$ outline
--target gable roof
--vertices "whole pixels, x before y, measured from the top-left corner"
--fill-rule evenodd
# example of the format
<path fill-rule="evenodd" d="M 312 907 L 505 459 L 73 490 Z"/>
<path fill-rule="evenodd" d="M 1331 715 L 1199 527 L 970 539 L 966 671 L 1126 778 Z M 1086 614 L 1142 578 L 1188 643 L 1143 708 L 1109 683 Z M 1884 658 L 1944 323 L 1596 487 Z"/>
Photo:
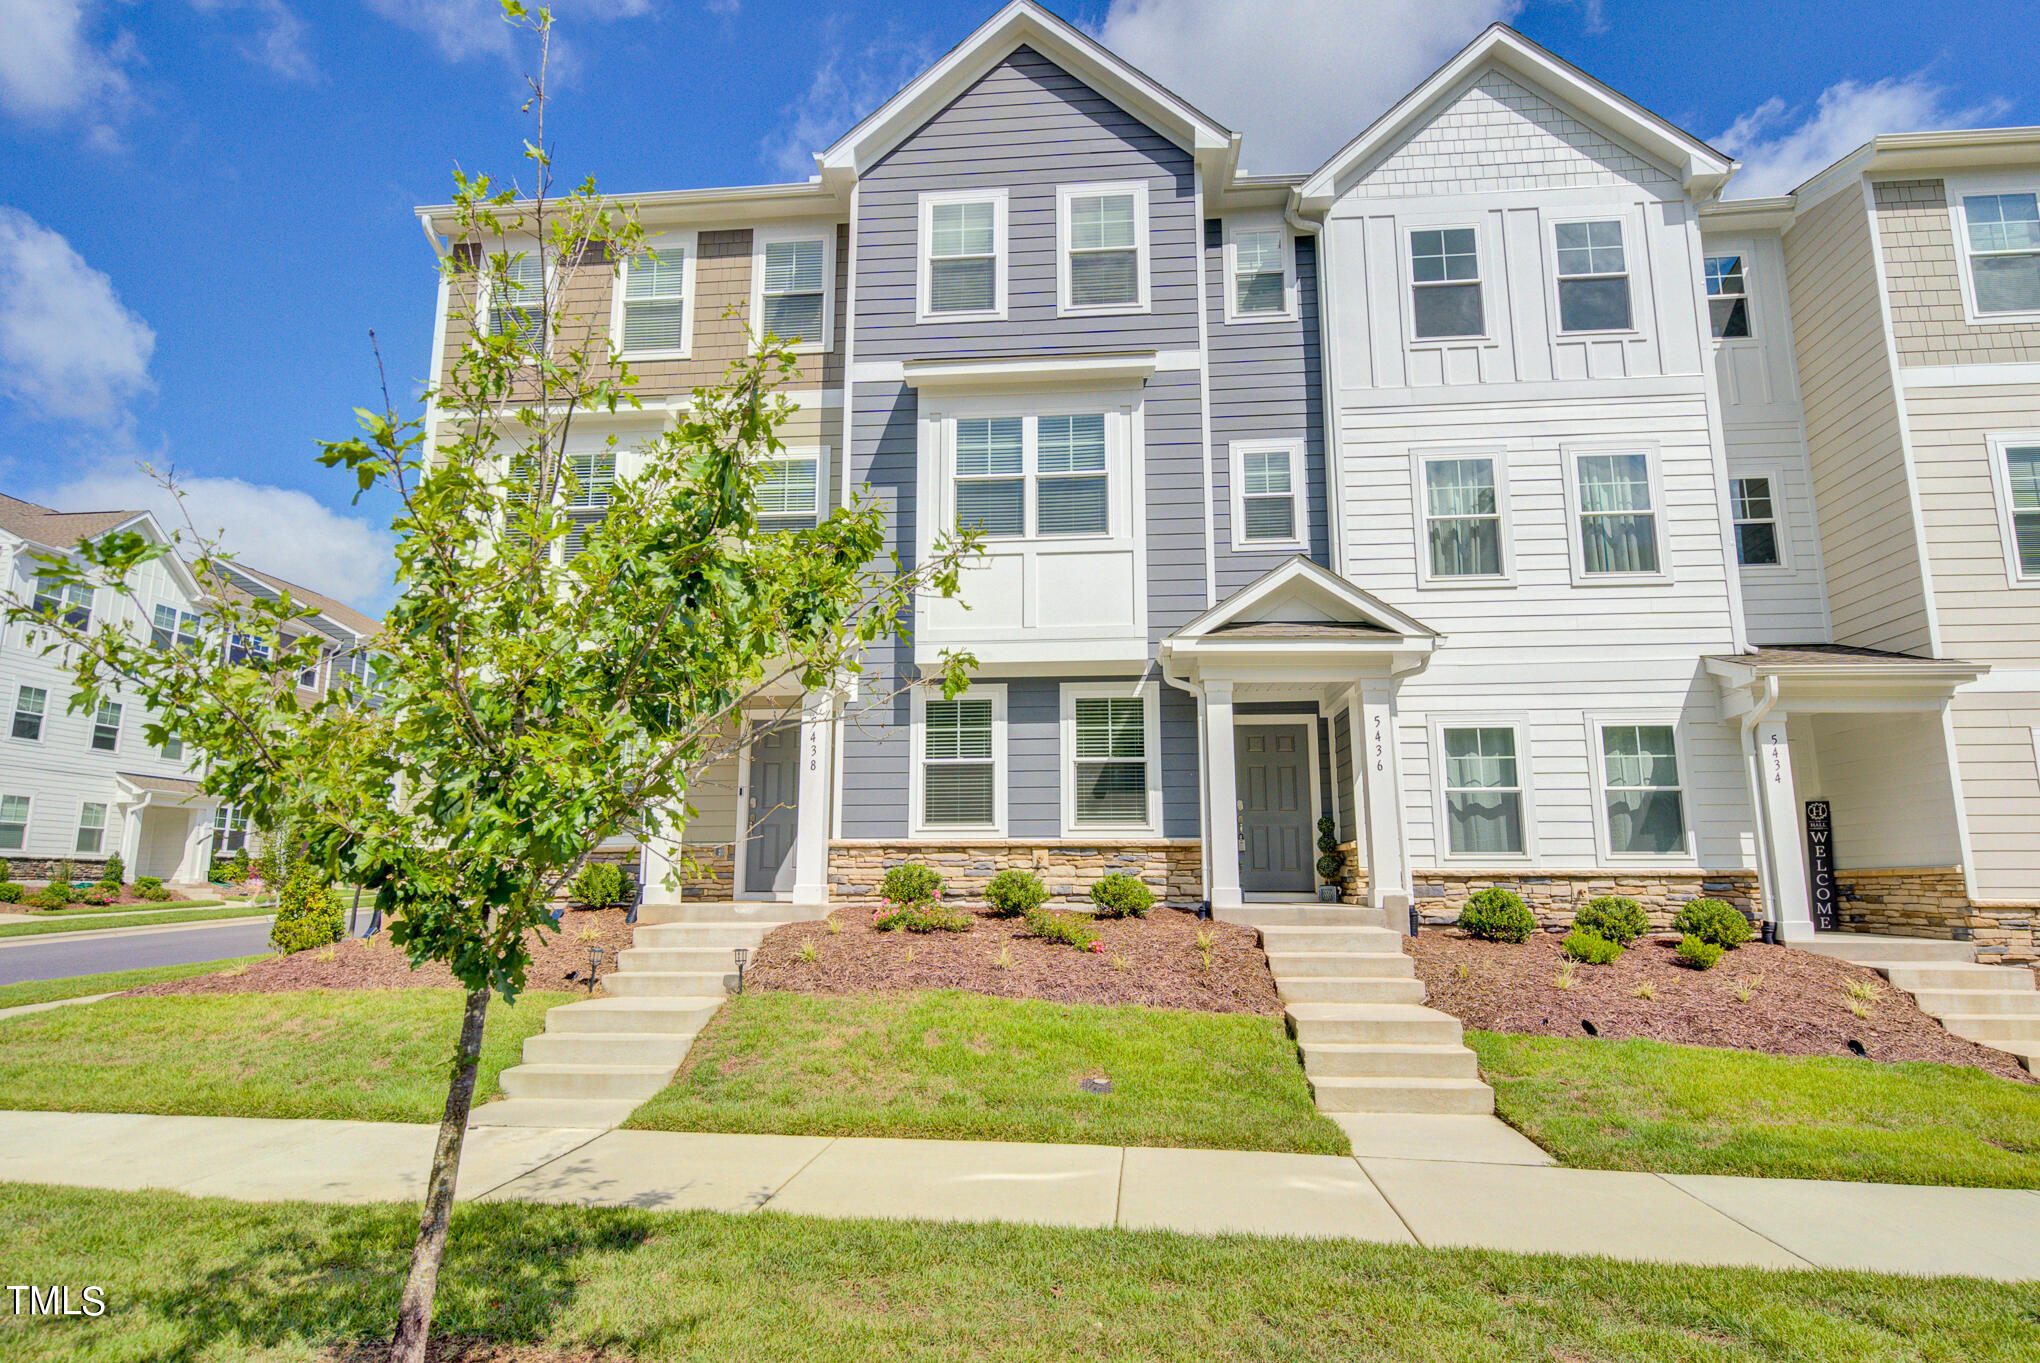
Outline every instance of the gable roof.
<path fill-rule="evenodd" d="M 296 604 L 310 608 L 347 631 L 364 639 L 372 637 L 381 631 L 381 623 L 350 606 L 312 590 L 236 561 L 221 559 L 212 562 L 210 566 L 230 579 L 236 576 L 252 579 L 259 585 L 279 594 L 287 593 Z"/>
<path fill-rule="evenodd" d="M 1189 640 L 1221 634 L 1249 638 L 1356 638 L 1374 635 L 1385 639 L 1436 640 L 1436 632 L 1341 576 L 1303 556 L 1294 555 L 1224 601 L 1201 614 L 1170 636 L 1172 640 Z M 1332 619 L 1279 621 L 1263 613 L 1285 598 L 1301 602 L 1314 597 L 1329 609 Z M 1290 628 L 1278 630 L 1263 627 L 1279 624 Z"/>
<path fill-rule="evenodd" d="M 1240 135 L 1227 129 L 1059 17 L 1030 0 L 1014 0 L 816 157 L 823 181 L 833 183 L 859 176 L 1022 45 L 1032 48 L 1145 123 L 1192 152 L 1202 167 L 1227 179 L 1238 158 Z"/>
<path fill-rule="evenodd" d="M 1684 187 L 1698 199 L 1719 191 L 1738 164 L 1696 137 L 1646 109 L 1503 24 L 1493 24 L 1328 160 L 1296 190 L 1300 207 L 1308 213 L 1327 209 L 1353 174 L 1396 146 L 1425 120 L 1432 107 L 1485 67 L 1494 66 L 1556 95 L 1605 130 L 1615 134 L 1675 171 Z"/>
<path fill-rule="evenodd" d="M 0 493 L 0 530 L 45 547 L 68 550 L 82 542 L 146 516 L 145 512 L 130 510 L 114 510 L 79 512 L 61 512 Z"/>

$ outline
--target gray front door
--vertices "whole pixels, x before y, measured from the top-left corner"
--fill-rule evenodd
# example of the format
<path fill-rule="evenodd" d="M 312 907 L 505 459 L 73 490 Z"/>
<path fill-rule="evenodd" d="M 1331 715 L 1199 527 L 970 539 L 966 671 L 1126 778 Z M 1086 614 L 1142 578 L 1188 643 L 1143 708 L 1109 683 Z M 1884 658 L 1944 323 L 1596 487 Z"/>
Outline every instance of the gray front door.
<path fill-rule="evenodd" d="M 1314 889 L 1308 735 L 1302 724 L 1237 726 L 1235 736 L 1241 846 L 1241 890 L 1251 892 L 1308 892 Z"/>
<path fill-rule="evenodd" d="M 745 894 L 754 895 L 791 893 L 794 876 L 793 851 L 797 823 L 798 765 L 798 731 L 781 727 L 761 733 L 751 743 L 746 801 Z"/>

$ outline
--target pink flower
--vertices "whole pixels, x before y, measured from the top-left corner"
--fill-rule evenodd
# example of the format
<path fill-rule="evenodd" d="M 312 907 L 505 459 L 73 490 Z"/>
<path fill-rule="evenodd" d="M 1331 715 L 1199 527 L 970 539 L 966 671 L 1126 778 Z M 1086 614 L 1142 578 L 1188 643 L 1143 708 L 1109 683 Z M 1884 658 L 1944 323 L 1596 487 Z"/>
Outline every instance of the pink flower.
<path fill-rule="evenodd" d="M 1102 954 L 1104 950 L 1102 942 L 1092 942 L 1090 949 L 1093 954 Z"/>

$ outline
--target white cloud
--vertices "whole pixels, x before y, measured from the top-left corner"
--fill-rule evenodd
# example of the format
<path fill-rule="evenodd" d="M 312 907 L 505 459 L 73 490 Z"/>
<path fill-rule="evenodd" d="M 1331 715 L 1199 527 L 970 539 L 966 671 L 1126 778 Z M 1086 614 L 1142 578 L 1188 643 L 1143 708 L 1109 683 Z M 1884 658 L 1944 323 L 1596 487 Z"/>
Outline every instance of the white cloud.
<path fill-rule="evenodd" d="M 153 476 L 127 462 L 109 460 L 61 485 L 23 494 L 60 510 L 149 510 L 167 532 L 189 536 L 185 516 L 200 536 L 216 541 L 243 563 L 377 614 L 394 598 L 392 536 L 363 518 L 333 511 L 305 492 L 228 477 L 179 477 L 176 482 L 184 494 L 183 507 Z"/>
<path fill-rule="evenodd" d="M 1114 0 L 1096 34 L 1104 44 L 1219 121 L 1244 133 L 1242 164 L 1262 173 L 1310 171 L 1493 21 L 1510 19 L 1524 0 L 1293 0 L 1276 15 L 1267 0 Z"/>
<path fill-rule="evenodd" d="M 0 205 L 0 387 L 33 416 L 119 425 L 131 400 L 154 389 L 147 369 L 156 339 L 149 325 L 122 304 L 108 276 L 87 263 L 63 237 L 17 210 Z"/>
<path fill-rule="evenodd" d="M 1787 193 L 1877 135 L 1978 125 L 2002 114 L 2002 103 L 1955 109 L 1948 104 L 1948 91 L 1916 74 L 1904 77 L 1889 77 L 1870 84 L 1845 79 L 1820 93 L 1811 112 L 1774 97 L 1739 117 L 1713 143 L 1744 163 L 1728 190 L 1731 196 L 1752 197 Z"/>
<path fill-rule="evenodd" d="M 429 39 L 445 59 L 458 62 L 480 57 L 497 57 L 515 65 L 523 58 L 524 31 L 505 21 L 500 0 L 367 0 L 368 7 L 378 14 Z M 575 19 L 613 20 L 639 18 L 652 13 L 652 0 L 555 0 L 550 6 L 557 22 L 564 22 L 564 28 L 556 27 L 552 45 L 556 61 L 569 49 L 561 33 L 571 34 Z"/>
<path fill-rule="evenodd" d="M 101 46 L 88 31 L 92 0 L 0 0 L 0 106 L 13 116 L 30 122 L 50 122 L 81 111 L 91 117 L 118 113 L 131 102 L 132 92 L 123 67 L 138 59 L 132 39 L 122 33 Z"/>
<path fill-rule="evenodd" d="M 802 181 L 815 173 L 814 156 L 900 89 L 930 63 L 934 56 L 926 42 L 891 35 L 875 39 L 854 51 L 834 45 L 822 61 L 803 96 L 786 110 L 783 126 L 761 142 L 761 149 L 772 170 L 789 180 Z"/>
<path fill-rule="evenodd" d="M 307 82 L 317 79 L 319 73 L 305 47 L 306 23 L 281 0 L 188 0 L 192 7 L 202 14 L 215 15 L 231 11 L 251 11 L 258 30 L 238 45 L 242 55 L 287 80 Z"/>

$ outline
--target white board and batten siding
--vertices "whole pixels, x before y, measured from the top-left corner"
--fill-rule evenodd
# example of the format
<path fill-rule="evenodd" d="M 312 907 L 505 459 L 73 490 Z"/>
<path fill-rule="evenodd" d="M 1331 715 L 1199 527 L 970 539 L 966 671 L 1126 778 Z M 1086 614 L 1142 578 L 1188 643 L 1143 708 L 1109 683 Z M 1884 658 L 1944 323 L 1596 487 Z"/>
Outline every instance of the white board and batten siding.
<path fill-rule="evenodd" d="M 1727 545 L 1699 278 L 1702 245 L 1693 209 L 1672 173 L 1516 79 L 1493 69 L 1473 75 L 1411 136 L 1359 170 L 1328 214 L 1327 294 L 1335 301 L 1334 358 L 1349 576 L 1444 636 L 1428 668 L 1404 679 L 1397 699 L 1404 813 L 1413 865 L 1447 867 L 1477 863 L 1449 853 L 1442 830 L 1436 730 L 1444 723 L 1515 725 L 1529 834 L 1524 858 L 1478 858 L 1480 866 L 1568 869 L 1608 866 L 1595 722 L 1607 719 L 1676 724 L 1690 856 L 1648 859 L 1650 865 L 1731 869 L 1752 865 L 1749 801 L 1734 728 L 1723 724 L 1700 658 L 1736 648 L 1732 548 Z M 1575 450 L 1646 451 L 1655 462 L 1661 579 L 1604 583 L 1578 574 L 1568 465 Z M 1500 580 L 1426 582 L 1418 461 L 1423 453 L 1496 453 L 1505 465 L 1505 572 Z M 1620 220 L 1634 327 L 1624 332 L 1567 335 L 1558 328 L 1554 227 L 1563 221 Z M 1418 341 L 1411 324 L 1410 231 L 1452 226 L 1476 229 L 1486 334 L 1470 341 Z"/>

